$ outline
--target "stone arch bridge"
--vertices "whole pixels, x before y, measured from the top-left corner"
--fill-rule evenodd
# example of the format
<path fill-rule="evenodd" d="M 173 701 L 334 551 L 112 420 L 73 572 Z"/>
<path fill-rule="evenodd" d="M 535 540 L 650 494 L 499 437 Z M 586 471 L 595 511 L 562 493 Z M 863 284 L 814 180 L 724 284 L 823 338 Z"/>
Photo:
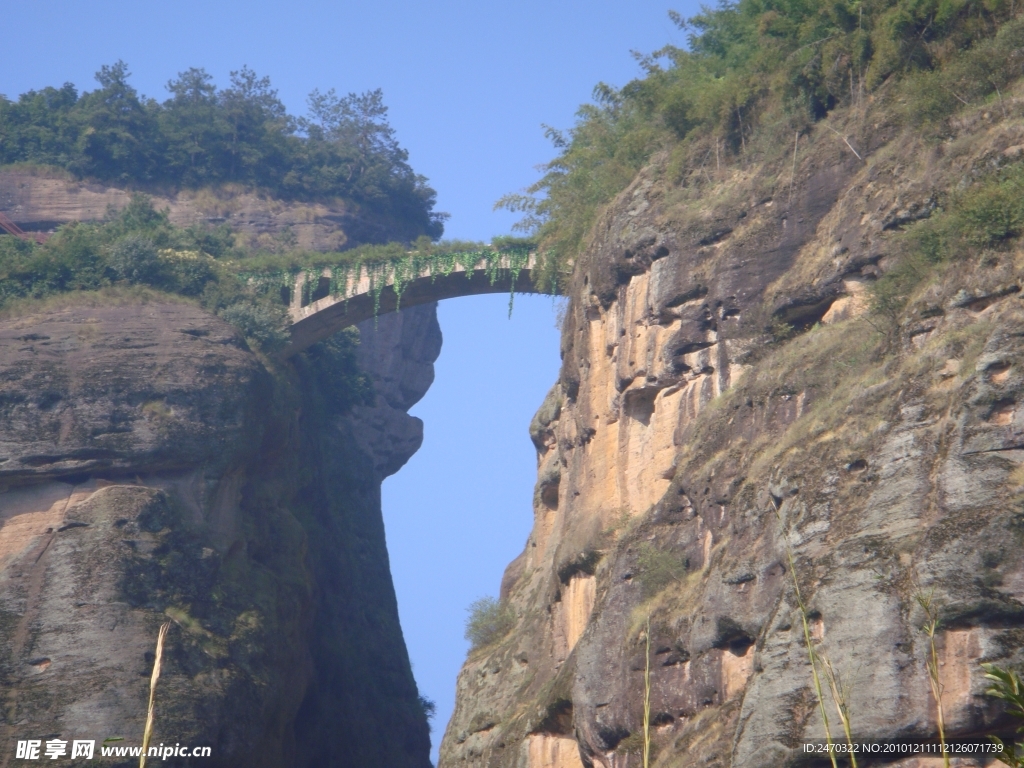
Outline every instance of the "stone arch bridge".
<path fill-rule="evenodd" d="M 499 293 L 539 293 L 534 284 L 535 272 L 539 266 L 536 254 L 531 253 L 525 260 L 498 253 L 493 256 L 483 256 L 470 266 L 455 261 L 444 269 L 435 262 L 407 271 L 400 262 L 381 267 L 363 264 L 340 275 L 331 268 L 299 272 L 288 297 L 291 320 L 291 339 L 280 355 L 287 358 L 349 326 L 398 309 L 455 297 Z"/>

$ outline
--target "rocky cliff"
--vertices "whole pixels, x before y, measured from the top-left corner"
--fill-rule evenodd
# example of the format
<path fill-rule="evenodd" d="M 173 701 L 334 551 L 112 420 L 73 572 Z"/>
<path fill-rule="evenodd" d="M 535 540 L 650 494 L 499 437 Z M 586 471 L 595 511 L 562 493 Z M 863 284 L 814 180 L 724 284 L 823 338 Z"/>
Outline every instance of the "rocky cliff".
<path fill-rule="evenodd" d="M 802 625 L 801 597 L 815 654 L 833 666 L 858 739 L 918 739 L 937 735 L 937 713 L 927 670 L 926 605 L 940 615 L 937 649 L 947 736 L 978 735 L 1001 726 L 978 662 L 1017 663 L 1024 638 L 1024 549 L 1020 523 L 1024 372 L 1024 252 L 1006 245 L 929 269 L 903 307 L 869 310 L 875 282 L 898 268 L 901 231 L 936 212 L 938 196 L 1021 159 L 1024 133 L 1019 93 L 1008 111 L 968 110 L 939 141 L 903 129 L 872 104 L 832 118 L 779 160 L 745 156 L 695 182 L 679 183 L 671 157 L 657 158 L 605 212 L 575 268 L 562 340 L 563 372 L 530 427 L 539 457 L 533 533 L 502 581 L 502 599 L 516 615 L 515 627 L 502 640 L 471 652 L 458 679 L 456 710 L 442 744 L 440 766 L 555 768 L 640 766 L 645 668 L 649 657 L 653 765 L 772 767 L 790 764 L 804 739 L 824 739 Z M 833 739 L 844 738 L 823 680 Z M 942 765 L 914 758 L 898 765 Z"/>
<path fill-rule="evenodd" d="M 419 307 L 364 327 L 359 349 L 321 350 L 281 369 L 252 353 L 234 328 L 189 304 L 166 300 L 113 302 L 73 296 L 39 311 L 0 322 L 0 663 L 4 766 L 13 762 L 15 739 L 108 739 L 133 747 L 141 741 L 157 628 L 170 620 L 153 743 L 210 746 L 217 766 L 429 766 L 429 731 L 399 628 L 380 511 L 380 482 L 408 459 L 422 441 L 422 424 L 404 412 L 427 390 L 441 341 L 433 306 Z M 352 356 L 373 379 L 376 396 L 346 406 L 333 373 L 355 373 Z"/>
<path fill-rule="evenodd" d="M 167 210 L 170 222 L 178 226 L 227 224 L 233 231 L 237 245 L 262 250 L 294 248 L 323 251 L 338 251 L 357 243 L 380 243 L 399 238 L 394 231 L 394 223 L 338 201 L 311 203 L 287 202 L 270 198 L 237 185 L 223 185 L 192 190 L 147 189 L 157 210 Z M 118 211 L 128 205 L 132 192 L 94 182 L 75 180 L 56 169 L 37 170 L 6 170 L 0 173 L 0 210 L 24 230 L 45 232 L 70 221 L 101 221 L 111 209 Z"/>

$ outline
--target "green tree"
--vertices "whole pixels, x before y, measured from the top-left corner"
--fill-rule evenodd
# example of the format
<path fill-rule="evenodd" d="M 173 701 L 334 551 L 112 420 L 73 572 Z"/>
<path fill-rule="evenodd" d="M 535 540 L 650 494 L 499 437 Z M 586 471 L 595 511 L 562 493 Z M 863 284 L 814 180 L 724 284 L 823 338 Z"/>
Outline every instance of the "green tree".
<path fill-rule="evenodd" d="M 224 177 L 221 165 L 224 158 L 227 129 L 218 101 L 216 89 L 209 74 L 203 69 L 191 68 L 179 74 L 177 79 L 168 82 L 167 89 L 173 96 L 165 102 L 159 113 L 161 128 L 166 146 L 162 173 L 188 186 L 199 186 Z"/>
<path fill-rule="evenodd" d="M 288 142 L 294 132 L 294 121 L 290 118 L 267 77 L 260 77 L 248 67 L 230 73 L 231 87 L 221 92 L 220 103 L 227 129 L 227 179 L 246 182 L 259 182 L 274 188 L 279 188 L 281 173 L 276 173 L 271 177 L 260 169 L 283 168 L 289 164 L 287 159 L 294 151 L 294 142 Z"/>
<path fill-rule="evenodd" d="M 155 161 L 159 144 L 157 126 L 153 113 L 157 107 L 154 103 L 142 104 L 134 88 L 128 84 L 129 70 L 122 60 L 112 65 L 104 65 L 95 77 L 102 88 L 83 95 L 76 106 L 75 113 L 85 126 L 78 139 L 78 156 L 70 164 L 71 169 L 82 174 L 125 182 L 150 180 L 154 178 L 156 165 Z"/>
<path fill-rule="evenodd" d="M 24 161 L 43 164 L 66 166 L 75 154 L 75 145 L 78 139 L 79 127 L 72 117 L 72 111 L 78 100 L 77 92 L 73 84 L 67 83 L 60 88 L 47 87 L 39 91 L 30 91 L 20 96 L 16 103 L 0 97 L 0 164 Z"/>
<path fill-rule="evenodd" d="M 130 283 L 155 283 L 159 274 L 159 258 L 155 245 L 150 239 L 138 234 L 130 234 L 115 242 L 111 249 L 111 253 L 108 262 L 119 278 Z"/>
<path fill-rule="evenodd" d="M 446 215 L 433 211 L 437 196 L 424 177 L 414 173 L 389 121 L 381 90 L 339 97 L 334 90 L 310 95 L 310 116 L 299 120 L 289 115 L 268 80 L 246 67 L 231 73 L 230 88 L 218 90 L 209 74 L 201 68 L 189 68 L 167 83 L 170 97 L 162 103 L 142 99 L 130 84 L 128 66 L 120 60 L 96 73 L 100 87 L 79 97 L 73 85 L 24 93 L 16 102 L 0 97 L 0 163 L 30 162 L 59 165 L 78 175 L 129 185 L 158 181 L 193 188 L 224 181 L 239 182 L 281 197 L 306 200 L 340 198 L 352 204 L 368 227 L 358 238 L 364 242 L 411 241 L 422 235 L 440 239 Z"/>
<path fill-rule="evenodd" d="M 671 12 L 671 19 L 688 34 L 688 47 L 668 46 L 638 59 L 645 74 L 618 90 L 600 83 L 595 89 L 593 103 L 580 107 L 571 130 L 545 129 L 559 155 L 542 169 L 542 177 L 523 192 L 502 197 L 496 206 L 524 214 L 515 229 L 539 239 L 541 249 L 564 261 L 576 253 L 602 206 L 623 189 L 658 150 L 671 150 L 677 159 L 675 172 L 710 178 L 703 166 L 682 168 L 696 156 L 733 163 L 745 160 L 757 135 L 790 138 L 839 107 L 859 103 L 884 81 L 907 82 L 902 94 L 911 119 L 946 119 L 968 98 L 979 99 L 1024 74 L 1024 60 L 1015 54 L 1024 42 L 1024 29 L 1014 0 L 739 0 L 722 2 L 688 19 Z"/>

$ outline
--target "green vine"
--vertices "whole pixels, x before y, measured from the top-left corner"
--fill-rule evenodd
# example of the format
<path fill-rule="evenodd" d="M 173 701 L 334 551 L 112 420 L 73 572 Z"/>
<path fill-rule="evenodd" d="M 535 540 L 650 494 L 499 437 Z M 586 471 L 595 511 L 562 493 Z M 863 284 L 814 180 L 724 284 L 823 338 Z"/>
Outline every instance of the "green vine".
<path fill-rule="evenodd" d="M 329 283 L 329 295 L 346 303 L 354 294 L 364 272 L 369 281 L 369 291 L 373 301 L 373 316 L 379 316 L 381 295 L 384 289 L 390 285 L 396 293 L 396 309 L 400 309 L 403 295 L 410 284 L 421 277 L 429 276 L 432 283 L 440 276 L 448 277 L 461 268 L 470 280 L 477 271 L 482 271 L 492 286 L 504 278 L 510 279 L 509 316 L 512 312 L 516 285 L 522 272 L 529 267 L 531 251 L 525 248 L 505 249 L 491 249 L 433 252 L 429 250 L 412 251 L 389 259 L 340 260 L 333 264 L 324 263 L 285 270 L 281 269 L 243 273 L 241 277 L 259 292 L 278 287 L 288 288 L 294 297 L 296 290 L 301 290 L 301 301 L 304 305 L 310 303 L 318 288 L 320 279 L 327 276 Z"/>
<path fill-rule="evenodd" d="M 322 274 L 322 270 L 317 270 L 311 267 L 308 267 L 302 270 L 304 275 L 303 290 L 303 303 L 307 304 L 312 302 L 312 298 L 319 286 L 319 279 Z"/>
<path fill-rule="evenodd" d="M 330 285 L 329 289 L 330 295 L 336 299 L 341 296 L 343 312 L 347 310 L 347 304 L 349 296 L 349 282 L 351 271 L 351 265 L 347 263 L 336 265 L 330 268 Z"/>

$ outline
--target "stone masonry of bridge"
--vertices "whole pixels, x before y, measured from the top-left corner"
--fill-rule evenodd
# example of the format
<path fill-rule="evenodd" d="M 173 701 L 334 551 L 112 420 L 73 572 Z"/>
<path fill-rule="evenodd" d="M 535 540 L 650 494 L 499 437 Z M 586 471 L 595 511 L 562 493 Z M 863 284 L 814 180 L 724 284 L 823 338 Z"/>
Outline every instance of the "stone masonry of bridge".
<path fill-rule="evenodd" d="M 531 254 L 525 266 L 515 271 L 508 256 L 501 256 L 496 275 L 488 259 L 480 259 L 471 271 L 458 264 L 449 272 L 441 273 L 434 267 L 426 266 L 402 286 L 401 297 L 395 289 L 396 267 L 389 267 L 383 276 L 373 278 L 370 267 L 363 265 L 348 275 L 345 288 L 334 295 L 330 289 L 332 271 L 328 267 L 315 276 L 299 273 L 291 293 L 289 312 L 292 320 L 290 341 L 281 354 L 285 359 L 349 326 L 398 309 L 455 297 L 499 293 L 539 293 L 534 284 L 534 270 L 538 267 L 536 255 Z M 375 302 L 376 280 L 383 280 L 383 285 Z M 318 285 L 306 288 L 309 279 L 318 279 Z"/>

